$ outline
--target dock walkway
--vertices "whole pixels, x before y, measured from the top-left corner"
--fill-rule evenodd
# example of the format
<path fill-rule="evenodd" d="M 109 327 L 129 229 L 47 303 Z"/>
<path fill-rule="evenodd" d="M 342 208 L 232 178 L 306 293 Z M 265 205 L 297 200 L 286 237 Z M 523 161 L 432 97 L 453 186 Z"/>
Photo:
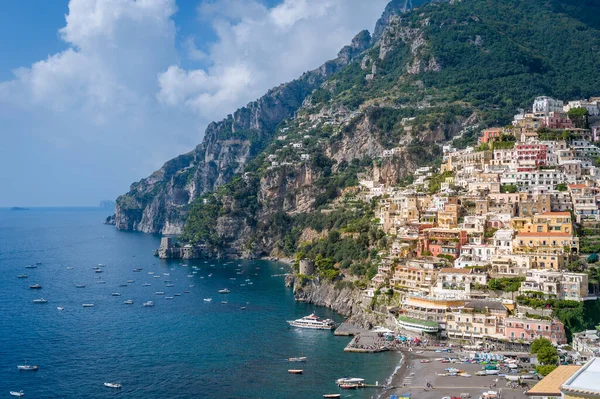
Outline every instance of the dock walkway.
<path fill-rule="evenodd" d="M 335 330 L 334 335 L 339 336 L 352 336 L 366 333 L 369 331 L 367 330 L 350 324 L 345 322 L 342 322 L 339 327 Z"/>

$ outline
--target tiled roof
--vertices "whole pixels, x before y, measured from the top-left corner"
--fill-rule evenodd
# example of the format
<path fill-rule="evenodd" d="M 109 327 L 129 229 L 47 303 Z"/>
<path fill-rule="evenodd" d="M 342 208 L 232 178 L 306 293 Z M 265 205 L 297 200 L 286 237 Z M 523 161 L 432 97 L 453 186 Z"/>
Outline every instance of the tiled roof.
<path fill-rule="evenodd" d="M 581 366 L 567 365 L 562 365 L 557 368 L 540 381 L 531 389 L 527 393 L 528 396 L 561 396 L 560 390 L 561 386 L 577 371 L 581 368 Z"/>
<path fill-rule="evenodd" d="M 506 307 L 500 302 L 498 301 L 484 300 L 474 300 L 470 302 L 469 302 L 464 305 L 464 308 L 480 309 L 484 309 L 487 308 L 490 310 L 501 310 L 506 311 Z"/>

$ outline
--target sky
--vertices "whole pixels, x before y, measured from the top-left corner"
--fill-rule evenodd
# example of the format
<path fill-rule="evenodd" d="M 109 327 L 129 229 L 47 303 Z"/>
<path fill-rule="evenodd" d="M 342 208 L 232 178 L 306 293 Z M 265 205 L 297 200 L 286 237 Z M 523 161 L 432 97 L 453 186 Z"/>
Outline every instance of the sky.
<path fill-rule="evenodd" d="M 372 29 L 389 0 L 53 0 L 21 0 L 5 3 L 0 18 L 0 130 L 0 207 L 21 206 L 97 206 L 100 200 L 113 199 L 128 191 L 130 184 L 149 175 L 169 159 L 191 150 L 201 142 L 208 122 L 219 120 L 263 94 L 270 88 L 291 80 L 331 59 L 362 29 Z"/>

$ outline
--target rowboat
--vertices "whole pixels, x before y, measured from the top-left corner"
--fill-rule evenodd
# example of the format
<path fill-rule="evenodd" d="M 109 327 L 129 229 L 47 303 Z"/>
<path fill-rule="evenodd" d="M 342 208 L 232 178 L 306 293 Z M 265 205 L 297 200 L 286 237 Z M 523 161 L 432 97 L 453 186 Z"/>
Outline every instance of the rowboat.
<path fill-rule="evenodd" d="M 338 386 L 342 389 L 356 389 L 360 386 L 357 384 L 341 384 Z"/>
<path fill-rule="evenodd" d="M 288 370 L 288 373 L 293 374 L 302 374 L 303 372 L 303 370 L 299 369 L 292 369 Z"/>

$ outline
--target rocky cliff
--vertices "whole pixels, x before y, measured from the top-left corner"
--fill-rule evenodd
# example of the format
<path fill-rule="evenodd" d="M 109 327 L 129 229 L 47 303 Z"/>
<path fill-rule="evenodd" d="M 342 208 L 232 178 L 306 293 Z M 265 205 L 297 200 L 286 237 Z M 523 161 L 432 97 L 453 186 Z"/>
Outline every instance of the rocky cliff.
<path fill-rule="evenodd" d="M 320 281 L 316 279 L 311 281 L 301 282 L 293 275 L 289 275 L 286 279 L 286 286 L 293 287 L 296 300 L 330 308 L 336 312 L 348 317 L 348 322 L 354 325 L 369 329 L 375 326 L 382 326 L 390 328 L 396 328 L 395 322 L 388 308 L 393 305 L 398 307 L 397 298 L 389 298 L 382 294 L 375 302 L 372 298 L 365 297 L 363 291 L 355 287 L 351 284 L 338 284 L 327 281 Z"/>
<path fill-rule="evenodd" d="M 116 202 L 116 228 L 123 230 L 133 230 L 149 233 L 178 234 L 182 231 L 189 205 L 198 197 L 228 182 L 237 174 L 243 171 L 247 163 L 252 159 L 270 142 L 277 126 L 284 120 L 293 116 L 308 95 L 330 76 L 338 71 L 349 63 L 369 46 L 371 39 L 370 32 L 364 31 L 355 36 L 351 44 L 340 51 L 337 58 L 291 82 L 278 86 L 259 99 L 238 110 L 221 122 L 213 122 L 206 129 L 204 140 L 195 150 L 169 161 L 160 169 L 150 176 L 132 185 L 129 192 L 119 197 Z"/>

